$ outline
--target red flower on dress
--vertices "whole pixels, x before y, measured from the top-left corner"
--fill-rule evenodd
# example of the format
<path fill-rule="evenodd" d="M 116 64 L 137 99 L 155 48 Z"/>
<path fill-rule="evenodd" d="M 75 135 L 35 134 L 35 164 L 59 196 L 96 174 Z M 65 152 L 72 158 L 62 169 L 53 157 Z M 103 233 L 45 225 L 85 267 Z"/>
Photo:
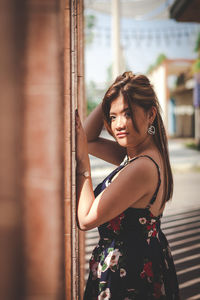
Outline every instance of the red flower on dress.
<path fill-rule="evenodd" d="M 152 229 L 152 226 L 151 225 L 147 225 L 147 229 L 148 231 Z"/>
<path fill-rule="evenodd" d="M 154 293 L 155 299 L 158 299 L 163 295 L 161 289 L 162 285 L 158 282 L 155 282 L 154 285 Z"/>
<path fill-rule="evenodd" d="M 153 238 L 154 237 L 157 235 L 157 231 L 155 229 L 152 234 Z"/>
<path fill-rule="evenodd" d="M 155 229 L 156 228 L 156 224 L 154 223 L 150 225 L 147 225 L 147 230 Z"/>
<path fill-rule="evenodd" d="M 90 268 L 91 270 L 92 268 L 96 262 L 93 256 L 92 260 L 91 258 L 89 262 Z"/>
<path fill-rule="evenodd" d="M 154 275 L 152 269 L 152 262 L 148 261 L 150 262 L 146 262 L 144 265 L 143 271 L 140 273 L 140 277 L 143 279 L 146 277 L 149 282 L 152 282 L 152 279 Z"/>
<path fill-rule="evenodd" d="M 152 262 L 147 262 L 144 266 L 144 270 L 145 274 L 149 277 L 153 277 L 152 264 Z"/>
<path fill-rule="evenodd" d="M 118 216 L 109 221 L 108 228 L 112 229 L 115 233 L 116 232 L 120 230 L 121 221 L 124 217 L 124 213 L 123 213 Z"/>

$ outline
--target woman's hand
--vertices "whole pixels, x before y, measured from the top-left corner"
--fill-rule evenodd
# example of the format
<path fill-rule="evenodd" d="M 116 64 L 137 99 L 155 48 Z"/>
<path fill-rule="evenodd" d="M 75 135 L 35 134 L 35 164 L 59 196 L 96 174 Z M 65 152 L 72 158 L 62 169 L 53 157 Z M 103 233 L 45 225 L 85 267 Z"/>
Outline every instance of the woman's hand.
<path fill-rule="evenodd" d="M 88 154 L 88 149 L 87 138 L 81 122 L 78 112 L 78 110 L 76 110 L 75 115 L 76 134 L 76 154 L 77 166 L 78 172 L 83 172 L 87 170 L 88 168 L 88 163 L 89 159 Z"/>

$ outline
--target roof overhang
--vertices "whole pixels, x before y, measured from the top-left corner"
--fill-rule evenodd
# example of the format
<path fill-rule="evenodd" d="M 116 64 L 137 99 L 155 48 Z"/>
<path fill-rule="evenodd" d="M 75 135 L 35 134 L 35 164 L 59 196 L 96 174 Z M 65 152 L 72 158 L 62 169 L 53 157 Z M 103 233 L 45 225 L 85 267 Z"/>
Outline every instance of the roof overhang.
<path fill-rule="evenodd" d="M 175 1 L 171 8 L 170 9 L 170 18 L 172 18 L 178 21 L 185 22 L 200 22 L 200 0 L 175 0 Z"/>
<path fill-rule="evenodd" d="M 177 76 L 181 74 L 182 73 L 184 73 L 189 70 L 194 62 L 194 60 L 186 59 L 169 59 L 165 62 L 167 63 L 167 67 L 168 75 L 175 75 Z"/>

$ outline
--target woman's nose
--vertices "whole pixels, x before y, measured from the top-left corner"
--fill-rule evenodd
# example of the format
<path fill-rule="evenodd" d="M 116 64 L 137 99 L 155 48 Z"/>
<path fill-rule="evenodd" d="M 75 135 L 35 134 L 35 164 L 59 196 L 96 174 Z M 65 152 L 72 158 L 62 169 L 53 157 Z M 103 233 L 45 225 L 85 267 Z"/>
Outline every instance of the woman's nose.
<path fill-rule="evenodd" d="M 117 130 L 125 128 L 126 122 L 125 118 L 119 116 L 117 119 L 116 125 L 116 129 L 119 129 Z"/>

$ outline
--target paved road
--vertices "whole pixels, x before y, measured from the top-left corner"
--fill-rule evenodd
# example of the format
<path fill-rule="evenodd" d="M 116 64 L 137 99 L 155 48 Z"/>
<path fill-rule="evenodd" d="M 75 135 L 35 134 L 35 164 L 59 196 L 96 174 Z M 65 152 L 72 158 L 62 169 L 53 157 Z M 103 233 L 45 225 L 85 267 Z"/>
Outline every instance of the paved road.
<path fill-rule="evenodd" d="M 182 300 L 200 299 L 200 203 L 199 199 L 200 189 L 200 152 L 186 148 L 182 140 L 171 140 L 169 144 L 170 158 L 173 170 L 174 178 L 174 193 L 172 201 L 167 206 L 162 221 L 162 228 L 168 238 L 176 266 L 179 283 L 181 292 Z M 107 174 L 109 174 L 115 167 L 91 156 L 92 175 L 94 188 Z M 88 272 L 88 261 L 91 254 L 92 250 L 98 241 L 98 233 L 96 229 L 86 232 L 86 279 Z"/>

